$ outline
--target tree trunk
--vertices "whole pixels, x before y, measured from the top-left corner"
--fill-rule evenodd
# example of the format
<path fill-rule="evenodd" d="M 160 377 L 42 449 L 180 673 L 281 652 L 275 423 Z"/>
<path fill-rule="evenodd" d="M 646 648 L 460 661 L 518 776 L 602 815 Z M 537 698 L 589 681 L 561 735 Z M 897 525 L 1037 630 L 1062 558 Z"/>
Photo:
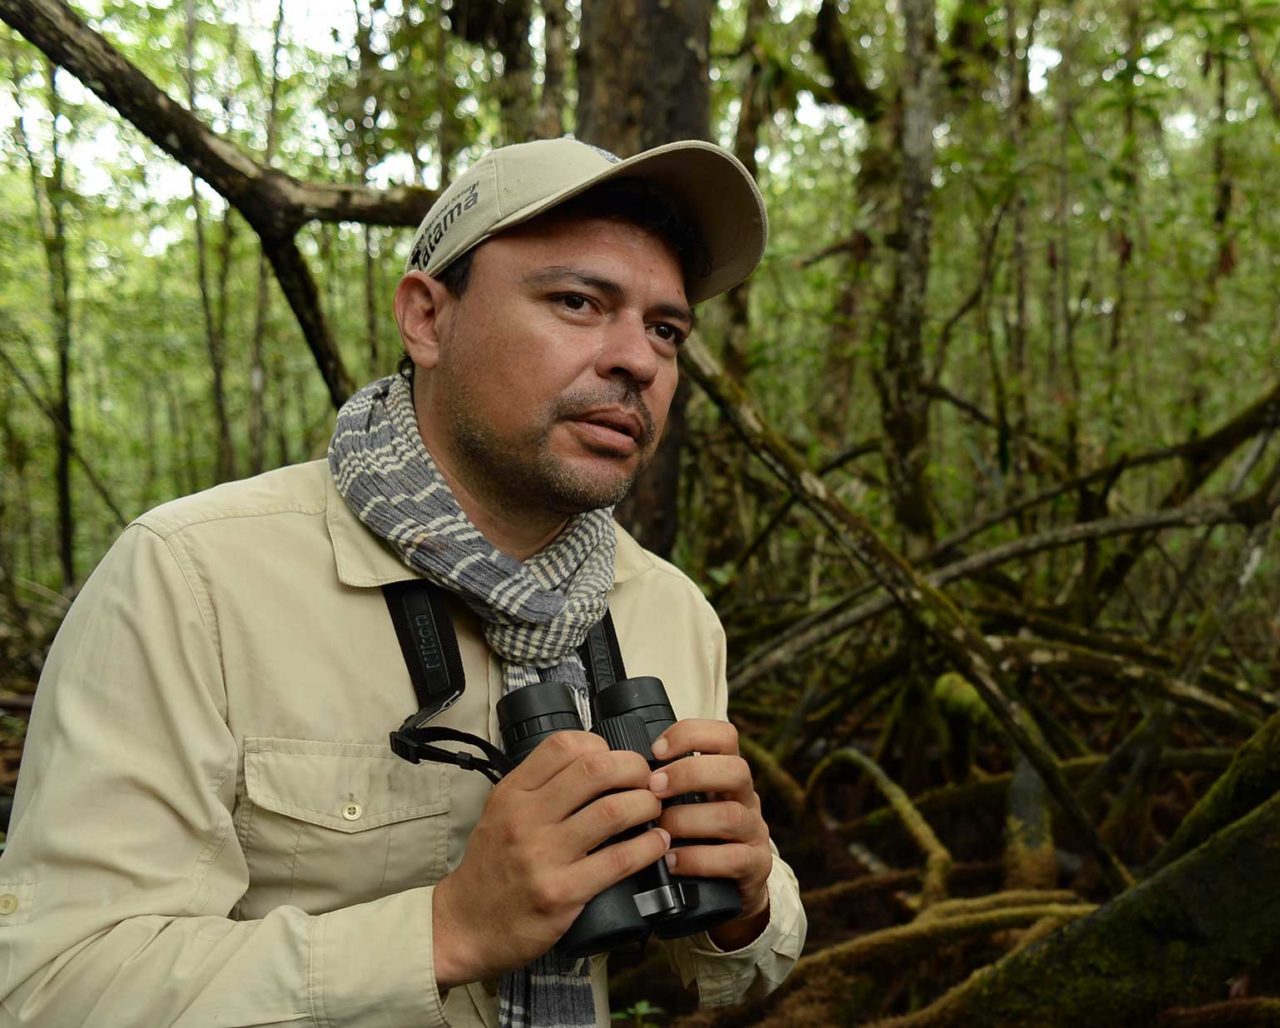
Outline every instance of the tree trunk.
<path fill-rule="evenodd" d="M 1026 233 L 1027 195 L 1019 185 L 1012 202 L 1012 245 L 1010 273 L 1014 280 L 1014 307 L 1010 338 L 1006 382 L 1011 424 L 1004 426 L 1008 433 L 1007 486 L 1004 499 L 1006 503 L 1015 502 L 1025 494 L 1025 476 L 1027 471 L 1028 393 L 1030 385 L 1027 369 L 1028 316 Z M 1014 154 L 1022 154 L 1030 118 L 1029 52 L 1033 43 L 1039 4 L 1034 3 L 1028 16 L 1025 40 L 1020 47 L 1018 38 L 1017 5 L 1015 0 L 1006 0 L 1005 9 L 1009 66 L 1010 114 L 1008 121 L 1009 144 Z"/>
<path fill-rule="evenodd" d="M 759 143 L 761 123 L 765 113 L 764 52 L 759 37 L 768 15 L 768 0 L 749 0 L 741 49 L 752 55 L 743 84 L 733 149 L 735 155 L 754 178 L 759 173 L 755 154 Z M 729 325 L 724 345 L 723 362 L 726 373 L 745 384 L 748 369 L 746 351 L 749 335 L 750 281 L 732 288 L 726 295 L 729 312 Z"/>
<path fill-rule="evenodd" d="M 934 0 L 902 0 L 905 46 L 902 79 L 902 115 L 899 145 L 902 165 L 899 231 L 902 248 L 895 273 L 884 360 L 876 375 L 885 439 L 884 453 L 892 503 L 899 523 L 906 536 L 909 556 L 926 550 L 935 535 L 932 502 L 927 478 L 929 401 L 924 386 L 923 344 L 932 224 L 931 206 L 937 67 Z"/>
<path fill-rule="evenodd" d="M 223 482 L 234 478 L 234 458 L 225 392 L 225 362 L 223 341 L 219 334 L 214 302 L 209 283 L 203 215 L 197 185 L 197 175 L 193 172 L 191 178 L 191 199 L 194 216 L 196 265 L 196 274 L 205 327 L 205 338 L 211 369 L 211 394 L 216 432 L 215 482 Z M 194 113 L 196 109 L 194 54 L 196 23 L 194 0 L 186 0 L 185 71 L 188 107 Z"/>
<path fill-rule="evenodd" d="M 248 424 L 250 459 L 250 474 L 255 475 L 264 471 L 266 430 L 265 417 L 265 381 L 264 343 L 269 300 L 268 284 L 269 263 L 265 255 L 260 255 L 258 261 L 254 324 L 250 348 L 249 403 Z M 284 15 L 284 0 L 278 0 L 276 17 L 274 22 L 268 107 L 266 121 L 266 146 L 262 159 L 269 167 L 275 150 L 278 128 L 279 63 Z"/>
<path fill-rule="evenodd" d="M 624 157 L 676 139 L 710 139 L 709 55 L 711 0 L 620 0 L 611 4 L 584 4 L 578 53 L 578 138 Z M 685 442 L 685 408 L 688 392 L 682 384 L 673 399 L 666 435 L 630 497 L 618 509 L 618 518 L 643 545 L 662 556 L 670 556 L 676 539 L 679 467 Z"/>
<path fill-rule="evenodd" d="M 56 387 L 47 412 L 55 428 L 55 481 L 58 524 L 58 556 L 63 588 L 69 592 L 76 583 L 74 555 L 76 529 L 71 484 L 71 465 L 74 458 L 73 422 L 70 391 L 72 347 L 70 294 L 71 284 L 67 258 L 65 208 L 66 199 L 65 170 L 58 125 L 61 114 L 61 100 L 56 81 L 57 68 L 51 60 L 46 63 L 49 109 L 51 117 L 51 175 L 45 178 L 25 133 L 21 114 L 15 121 L 14 131 L 29 165 L 34 205 L 47 266 L 56 358 Z M 16 64 L 13 69 L 15 93 L 19 87 L 20 76 Z"/>
<path fill-rule="evenodd" d="M 450 13 L 450 26 L 456 34 L 470 42 L 496 52 L 502 58 L 502 70 L 493 83 L 494 94 L 498 100 L 503 143 L 523 143 L 534 136 L 536 112 L 533 84 L 532 54 L 528 41 L 531 13 L 529 0 L 454 0 Z"/>
<path fill-rule="evenodd" d="M 535 123 L 535 133 L 540 138 L 556 138 L 564 133 L 565 84 L 567 59 L 569 51 L 567 33 L 569 14 L 565 0 L 541 0 L 544 22 L 544 76 Z"/>

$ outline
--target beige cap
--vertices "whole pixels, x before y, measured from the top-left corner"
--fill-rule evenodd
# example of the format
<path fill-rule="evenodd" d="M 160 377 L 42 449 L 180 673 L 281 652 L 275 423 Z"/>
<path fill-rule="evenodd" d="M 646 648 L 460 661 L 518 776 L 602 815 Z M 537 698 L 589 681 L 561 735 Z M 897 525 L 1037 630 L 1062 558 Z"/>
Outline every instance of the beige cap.
<path fill-rule="evenodd" d="M 661 188 L 697 229 L 709 257 L 704 274 L 693 273 L 685 288 L 690 303 L 697 303 L 728 290 L 748 277 L 761 259 L 767 238 L 767 220 L 763 199 L 749 173 L 735 157 L 711 143 L 690 140 L 663 145 L 624 160 L 604 150 L 572 139 L 560 138 L 513 145 L 490 151 L 459 176 L 429 210 L 416 233 L 405 271 L 419 269 L 434 276 L 482 241 L 536 216 L 606 180 L 622 177 L 646 180 Z"/>

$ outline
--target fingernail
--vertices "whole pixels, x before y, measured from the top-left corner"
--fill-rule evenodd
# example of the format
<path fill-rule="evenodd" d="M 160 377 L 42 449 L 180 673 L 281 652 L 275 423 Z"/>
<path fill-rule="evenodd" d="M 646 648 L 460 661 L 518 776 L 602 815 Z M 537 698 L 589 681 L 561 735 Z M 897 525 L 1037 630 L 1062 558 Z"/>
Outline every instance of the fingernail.
<path fill-rule="evenodd" d="M 659 827 L 656 829 L 660 834 L 664 841 L 664 846 L 669 849 L 671 842 L 671 836 L 666 830 Z"/>
<path fill-rule="evenodd" d="M 652 774 L 649 784 L 650 790 L 656 794 L 660 794 L 664 792 L 668 785 L 668 775 L 664 772 L 660 771 Z"/>
<path fill-rule="evenodd" d="M 674 869 L 677 862 L 677 852 L 673 850 L 668 850 L 664 857 L 668 869 Z"/>
<path fill-rule="evenodd" d="M 661 759 L 668 751 L 670 747 L 668 741 L 664 738 L 660 738 L 652 744 L 652 752 L 654 757 Z"/>

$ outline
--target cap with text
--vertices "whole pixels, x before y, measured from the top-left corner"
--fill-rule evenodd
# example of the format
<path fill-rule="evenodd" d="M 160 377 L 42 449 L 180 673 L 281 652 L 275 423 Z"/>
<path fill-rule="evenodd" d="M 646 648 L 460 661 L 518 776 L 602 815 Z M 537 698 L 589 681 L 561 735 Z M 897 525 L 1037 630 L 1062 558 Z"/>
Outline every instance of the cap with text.
<path fill-rule="evenodd" d="M 647 181 L 660 188 L 698 231 L 708 257 L 705 267 L 691 273 L 685 285 L 689 303 L 699 303 L 744 281 L 760 261 L 767 239 L 767 221 L 763 198 L 749 173 L 735 157 L 713 144 L 692 140 L 663 145 L 624 160 L 600 148 L 567 137 L 512 145 L 488 152 L 459 176 L 429 210 L 417 231 L 405 271 L 418 269 L 434 276 L 478 244 L 507 229 L 527 221 L 607 180 L 623 177 Z"/>

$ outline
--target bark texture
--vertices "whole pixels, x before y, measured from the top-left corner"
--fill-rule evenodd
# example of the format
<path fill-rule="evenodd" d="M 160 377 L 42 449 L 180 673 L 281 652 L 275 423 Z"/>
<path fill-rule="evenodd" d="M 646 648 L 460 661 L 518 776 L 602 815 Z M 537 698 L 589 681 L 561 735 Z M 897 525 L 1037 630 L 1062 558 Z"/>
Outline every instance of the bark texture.
<path fill-rule="evenodd" d="M 933 541 L 934 521 L 927 476 L 929 396 L 925 390 L 923 345 L 932 223 L 931 205 L 937 68 L 934 0 L 903 0 L 905 46 L 902 85 L 902 115 L 899 144 L 901 163 L 900 251 L 895 274 L 883 363 L 875 375 L 885 439 L 884 456 L 895 514 L 907 537 L 909 554 L 921 552 Z"/>
<path fill-rule="evenodd" d="M 711 3 L 707 0 L 619 0 L 613 4 L 589 3 L 583 6 L 578 54 L 578 138 L 625 157 L 676 139 L 710 139 L 709 55 Z M 676 515 L 681 455 L 685 442 L 687 388 L 682 385 L 673 399 L 666 434 L 651 463 L 616 515 L 644 546 L 665 557 L 671 554 L 678 528 Z"/>

